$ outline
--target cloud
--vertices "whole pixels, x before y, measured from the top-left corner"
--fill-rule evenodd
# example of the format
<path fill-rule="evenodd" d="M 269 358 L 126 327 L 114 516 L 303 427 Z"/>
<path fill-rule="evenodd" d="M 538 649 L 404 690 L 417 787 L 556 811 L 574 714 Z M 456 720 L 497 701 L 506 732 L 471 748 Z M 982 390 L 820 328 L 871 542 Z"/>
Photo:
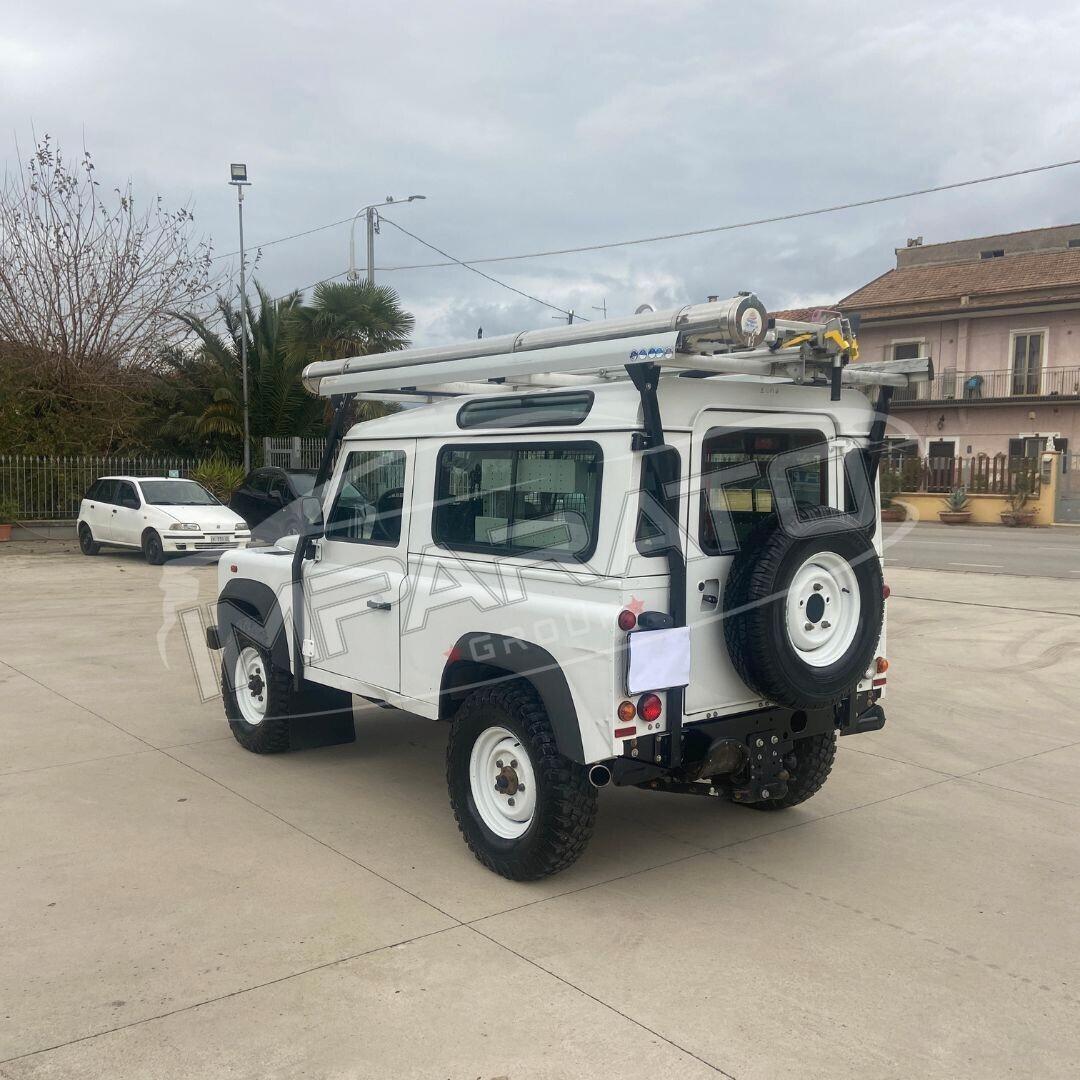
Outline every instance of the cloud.
<path fill-rule="evenodd" d="M 12 4 L 0 40 L 0 130 L 17 134 L 25 151 L 32 128 L 93 151 L 104 184 L 131 176 L 144 199 L 160 192 L 172 205 L 194 200 L 198 220 L 222 253 L 236 247 L 236 196 L 226 183 L 228 162 L 246 160 L 254 182 L 245 199 L 245 231 L 251 244 L 342 218 L 387 194 L 424 193 L 428 200 L 393 211 L 408 229 L 462 258 L 589 244 L 735 222 L 865 198 L 1076 156 L 1080 76 L 1073 62 L 1080 12 L 1058 0 L 1027 10 L 1012 4 L 839 2 L 826 6 L 765 2 L 744 9 L 697 0 L 613 0 L 596 6 L 556 0 L 525 5 L 485 0 L 375 7 L 333 0 L 316 4 L 98 1 L 53 0 L 51 4 Z M 888 268 L 908 235 L 938 240 L 1072 220 L 1077 176 L 1065 171 L 920 199 L 667 243 L 482 267 L 517 288 L 592 318 L 605 301 L 611 315 L 752 287 L 770 307 L 833 301 Z M 417 340 L 427 342 L 551 325 L 554 312 L 457 267 L 380 273 L 418 316 Z M 346 266 L 348 230 L 345 226 L 265 249 L 257 272 L 274 294 L 341 272 Z M 385 227 L 377 239 L 377 263 L 384 267 L 442 260 L 404 235 Z M 4 149 L 9 169 L 16 163 L 10 140 Z"/>

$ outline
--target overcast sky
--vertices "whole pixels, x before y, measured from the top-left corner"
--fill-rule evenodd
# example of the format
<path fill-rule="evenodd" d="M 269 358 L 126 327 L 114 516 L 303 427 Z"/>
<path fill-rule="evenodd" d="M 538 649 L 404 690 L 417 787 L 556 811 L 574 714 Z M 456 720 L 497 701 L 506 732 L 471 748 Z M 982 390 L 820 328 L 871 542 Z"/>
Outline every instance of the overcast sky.
<path fill-rule="evenodd" d="M 193 204 L 200 227 L 221 254 L 236 249 L 236 195 L 226 182 L 230 161 L 246 161 L 253 182 L 245 201 L 248 246 L 345 217 L 367 202 L 418 192 L 428 199 L 392 211 L 402 225 L 459 258 L 530 252 L 719 225 L 1080 157 L 1080 10 L 1075 3 L 1043 3 L 1031 15 L 1015 3 L 719 3 L 715 0 L 551 0 L 384 4 L 313 0 L 305 3 L 5 0 L 0 42 L 0 150 L 9 169 L 16 164 L 14 144 L 48 132 L 72 152 L 86 142 L 103 180 L 131 178 L 139 195 Z M 627 314 L 643 301 L 664 307 L 753 288 L 771 308 L 835 300 L 893 265 L 893 248 L 920 233 L 930 242 L 1080 219 L 1080 167 L 970 189 L 776 225 L 636 247 L 485 266 L 484 270 L 530 293 L 593 318 L 605 300 L 610 314 Z M 380 273 L 417 315 L 417 340 L 426 343 L 552 325 L 551 312 L 457 267 Z M 342 226 L 264 250 L 257 274 L 275 294 L 345 271 L 349 230 Z M 382 268 L 435 260 L 430 251 L 384 225 L 376 260 Z"/>

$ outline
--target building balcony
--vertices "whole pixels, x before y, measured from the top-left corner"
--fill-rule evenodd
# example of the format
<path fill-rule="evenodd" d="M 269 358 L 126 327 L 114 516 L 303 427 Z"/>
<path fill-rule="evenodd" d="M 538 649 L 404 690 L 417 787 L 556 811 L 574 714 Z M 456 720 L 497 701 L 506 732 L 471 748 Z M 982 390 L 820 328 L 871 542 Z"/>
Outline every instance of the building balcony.
<path fill-rule="evenodd" d="M 952 404 L 974 405 L 1039 400 L 1080 400 L 1080 366 L 1053 368 L 1027 373 L 1005 369 L 972 371 L 960 373 L 952 369 L 941 370 L 932 382 L 895 390 L 892 401 L 895 406 L 914 406 Z"/>

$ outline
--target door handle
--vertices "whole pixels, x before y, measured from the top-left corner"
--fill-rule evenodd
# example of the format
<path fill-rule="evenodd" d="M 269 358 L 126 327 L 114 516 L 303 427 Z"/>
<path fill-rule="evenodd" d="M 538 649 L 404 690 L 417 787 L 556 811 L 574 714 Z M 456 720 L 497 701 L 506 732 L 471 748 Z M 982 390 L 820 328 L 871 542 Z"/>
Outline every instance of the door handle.
<path fill-rule="evenodd" d="M 378 610 L 387 611 L 391 610 L 391 603 L 383 601 L 367 600 L 367 607 L 371 609 Z"/>

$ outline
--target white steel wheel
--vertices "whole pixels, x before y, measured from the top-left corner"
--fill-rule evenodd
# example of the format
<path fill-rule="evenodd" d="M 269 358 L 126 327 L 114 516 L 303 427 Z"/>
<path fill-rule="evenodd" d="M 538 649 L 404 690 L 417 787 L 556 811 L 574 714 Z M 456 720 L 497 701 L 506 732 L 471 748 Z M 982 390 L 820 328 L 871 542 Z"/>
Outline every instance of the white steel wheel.
<path fill-rule="evenodd" d="M 855 570 L 846 558 L 832 551 L 821 551 L 811 556 L 796 570 L 788 590 L 785 612 L 786 631 L 791 644 L 801 660 L 813 667 L 827 667 L 845 656 L 858 634 L 861 615 L 861 594 Z"/>
<path fill-rule="evenodd" d="M 237 658 L 234 669 L 234 691 L 236 703 L 243 720 L 253 726 L 258 726 L 266 717 L 269 689 L 268 684 L 269 676 L 261 652 L 249 644 L 241 650 Z"/>
<path fill-rule="evenodd" d="M 498 837 L 509 840 L 520 838 L 529 828 L 536 808 L 537 784 L 531 761 L 523 744 L 510 730 L 501 726 L 493 726 L 482 730 L 472 745 L 469 764 L 470 789 L 477 813 L 485 826 Z"/>

